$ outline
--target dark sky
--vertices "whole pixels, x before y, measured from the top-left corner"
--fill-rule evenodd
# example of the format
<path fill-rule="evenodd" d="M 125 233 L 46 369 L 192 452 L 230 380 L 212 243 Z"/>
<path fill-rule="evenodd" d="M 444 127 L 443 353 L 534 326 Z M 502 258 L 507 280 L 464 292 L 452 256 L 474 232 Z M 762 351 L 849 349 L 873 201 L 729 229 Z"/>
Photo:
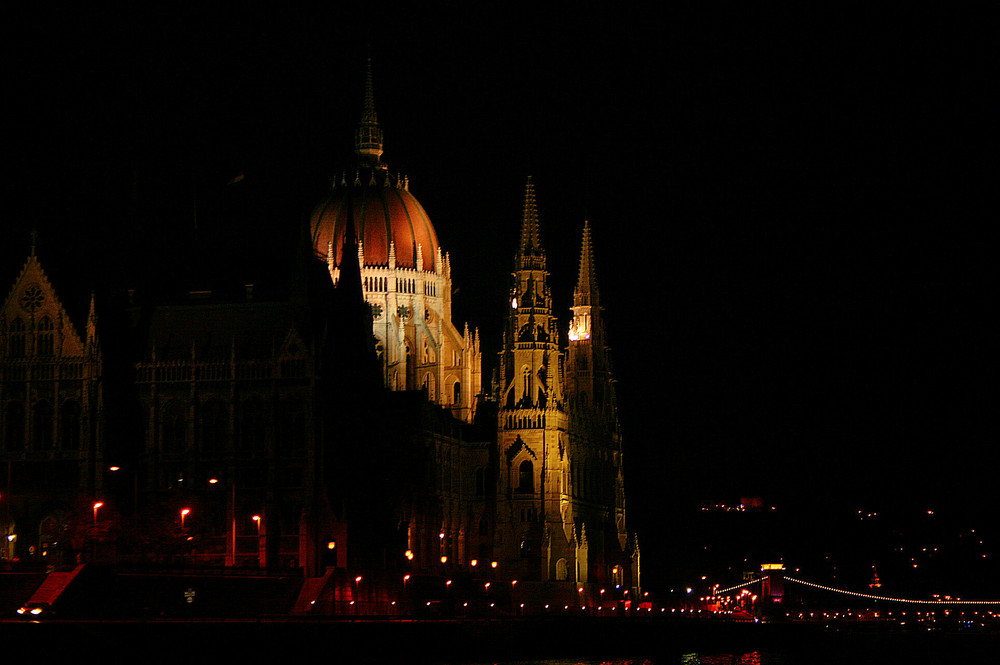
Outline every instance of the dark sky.
<path fill-rule="evenodd" d="M 533 174 L 558 306 L 569 307 L 583 219 L 592 223 L 608 331 L 614 350 L 636 526 L 654 535 L 674 512 L 703 499 L 761 495 L 784 506 L 929 505 L 970 506 L 992 497 L 997 462 L 995 180 L 994 31 L 978 16 L 810 9 L 795 12 L 664 9 L 661 15 L 580 9 L 550 17 L 497 6 L 487 18 L 417 12 L 369 15 L 337 8 L 289 11 L 258 2 L 235 4 L 227 11 L 146 9 L 115 15 L 84 7 L 20 22 L 6 59 L 8 187 L 2 274 L 13 280 L 36 226 L 42 260 L 72 266 L 77 282 L 120 283 L 146 264 L 181 273 L 177 248 L 195 242 L 211 248 L 225 268 L 225 251 L 294 238 L 331 174 L 349 166 L 366 54 L 371 53 L 387 163 L 407 175 L 453 260 L 457 319 L 481 327 L 492 366 L 515 243 L 524 179 Z"/>

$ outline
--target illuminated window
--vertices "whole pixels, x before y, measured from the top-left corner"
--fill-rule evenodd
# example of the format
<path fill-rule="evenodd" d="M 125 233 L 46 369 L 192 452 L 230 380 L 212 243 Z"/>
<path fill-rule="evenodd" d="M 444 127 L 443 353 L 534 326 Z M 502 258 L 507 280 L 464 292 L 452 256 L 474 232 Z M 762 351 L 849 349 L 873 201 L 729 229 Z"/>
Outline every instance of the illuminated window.
<path fill-rule="evenodd" d="M 564 558 L 560 558 L 556 563 L 555 572 L 557 581 L 566 581 L 568 574 L 568 569 L 567 560 Z"/>

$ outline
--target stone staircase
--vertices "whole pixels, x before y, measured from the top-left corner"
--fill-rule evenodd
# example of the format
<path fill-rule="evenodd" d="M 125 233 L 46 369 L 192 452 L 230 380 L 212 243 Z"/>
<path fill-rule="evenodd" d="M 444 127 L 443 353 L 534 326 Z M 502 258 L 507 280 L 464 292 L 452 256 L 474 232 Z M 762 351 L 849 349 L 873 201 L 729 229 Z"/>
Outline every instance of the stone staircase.
<path fill-rule="evenodd" d="M 67 571 L 57 571 L 49 573 L 43 582 L 35 591 L 28 602 L 44 602 L 51 606 L 54 605 L 65 589 L 75 580 L 86 566 L 82 564 L 76 566 L 73 570 Z"/>

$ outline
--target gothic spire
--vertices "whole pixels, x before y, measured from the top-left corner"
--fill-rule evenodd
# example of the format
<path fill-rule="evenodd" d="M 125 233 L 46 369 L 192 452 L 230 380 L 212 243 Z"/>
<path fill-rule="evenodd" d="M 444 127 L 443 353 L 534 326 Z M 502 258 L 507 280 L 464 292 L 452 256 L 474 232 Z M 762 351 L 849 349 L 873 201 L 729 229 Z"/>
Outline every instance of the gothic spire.
<path fill-rule="evenodd" d="M 598 291 L 590 232 L 589 221 L 584 221 L 578 280 L 574 294 L 574 306 L 598 305 Z"/>
<path fill-rule="evenodd" d="M 371 58 L 368 58 L 364 100 L 361 119 L 356 132 L 356 143 L 355 152 L 360 162 L 367 166 L 378 166 L 383 152 L 383 138 L 382 131 L 378 124 L 374 101 Z"/>
<path fill-rule="evenodd" d="M 521 235 L 518 251 L 518 259 L 521 264 L 525 257 L 533 257 L 544 258 L 544 251 L 541 244 L 539 229 L 538 214 L 532 177 L 528 176 L 525 189 L 525 196 L 523 205 Z"/>

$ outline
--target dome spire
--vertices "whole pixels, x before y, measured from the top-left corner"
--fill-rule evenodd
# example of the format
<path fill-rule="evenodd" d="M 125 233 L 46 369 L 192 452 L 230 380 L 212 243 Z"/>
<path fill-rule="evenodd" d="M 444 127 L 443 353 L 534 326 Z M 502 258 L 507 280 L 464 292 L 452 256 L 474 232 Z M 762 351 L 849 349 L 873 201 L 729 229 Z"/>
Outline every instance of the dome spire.
<path fill-rule="evenodd" d="M 367 58 L 367 68 L 364 100 L 361 120 L 356 131 L 355 152 L 360 162 L 367 166 L 380 166 L 380 159 L 383 152 L 383 134 L 378 124 L 374 101 L 371 57 Z"/>

